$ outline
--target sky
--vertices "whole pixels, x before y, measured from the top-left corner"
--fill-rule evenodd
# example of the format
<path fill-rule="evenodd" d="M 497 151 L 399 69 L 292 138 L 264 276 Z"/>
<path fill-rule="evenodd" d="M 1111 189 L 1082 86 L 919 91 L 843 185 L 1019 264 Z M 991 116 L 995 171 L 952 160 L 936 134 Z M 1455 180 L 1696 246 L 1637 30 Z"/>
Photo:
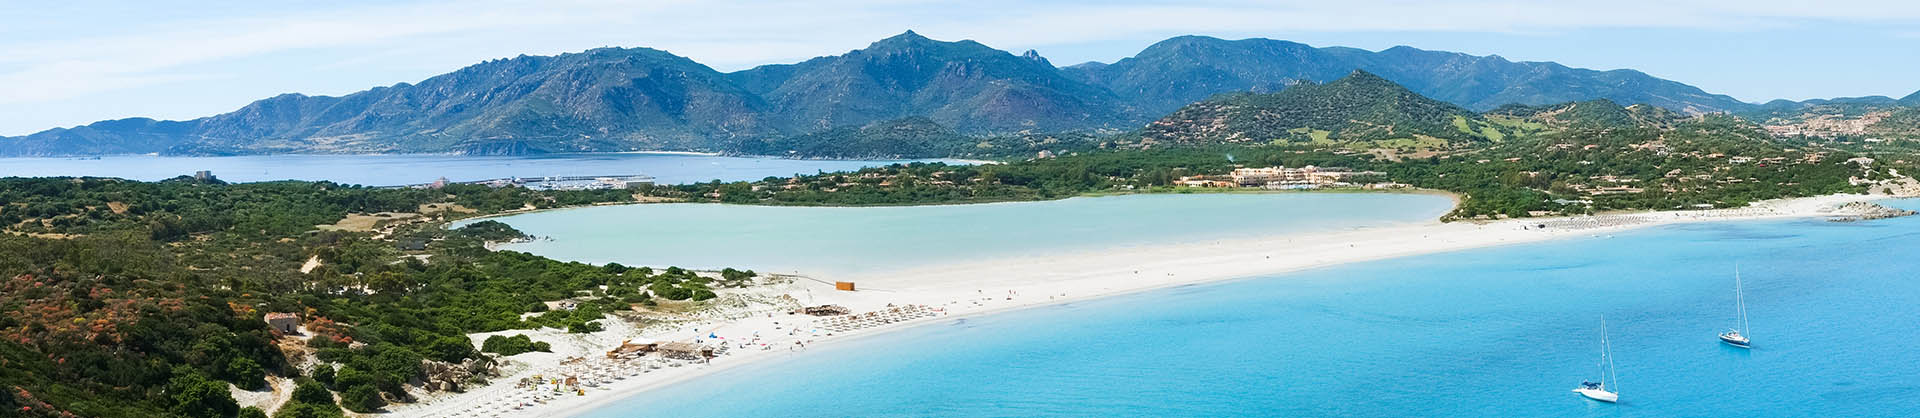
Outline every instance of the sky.
<path fill-rule="evenodd" d="M 1920 2 L 1893 0 L 1780 1 L 1662 0 L 1555 1 L 1499 0 L 1144 1 L 1006 0 L 610 1 L 606 0 L 218 1 L 77 1 L 0 3 L 0 137 L 127 117 L 189 119 L 221 113 L 276 94 L 342 95 L 372 87 L 417 81 L 489 59 L 570 52 L 606 46 L 659 48 L 726 71 L 842 53 L 909 29 L 938 40 L 970 39 L 1016 53 L 1032 48 L 1058 65 L 1118 60 L 1169 36 L 1195 34 L 1234 39 L 1256 37 L 1377 50 L 1401 45 L 1605 70 L 1630 68 L 1750 102 L 1878 95 L 1901 97 L 1920 89 Z"/>

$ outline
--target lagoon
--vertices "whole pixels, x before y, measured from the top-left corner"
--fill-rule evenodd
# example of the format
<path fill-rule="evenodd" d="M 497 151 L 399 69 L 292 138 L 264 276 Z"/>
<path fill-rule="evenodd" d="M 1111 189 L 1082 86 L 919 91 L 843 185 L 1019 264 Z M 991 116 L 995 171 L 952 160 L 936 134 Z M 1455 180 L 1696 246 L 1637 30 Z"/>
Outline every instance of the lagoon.
<path fill-rule="evenodd" d="M 729 417 L 952 416 L 1341 416 L 1644 417 L 1701 416 L 1783 417 L 1820 416 L 1902 417 L 1920 413 L 1920 352 L 1910 341 L 1920 328 L 1920 267 L 1910 256 L 1920 249 L 1920 218 L 1841 223 L 1809 219 L 1678 224 L 1617 234 L 1395 259 L 941 321 L 895 332 L 831 344 L 800 355 L 718 373 L 638 395 L 584 415 L 590 418 L 654 416 Z M 1597 374 L 1599 322 L 1608 320 L 1619 367 L 1620 405 L 1586 401 L 1568 390 Z M 1732 271 L 1736 262 L 1744 275 L 1755 349 L 1727 348 L 1714 337 L 1734 321 Z M 1920 201 L 1899 201 L 1892 206 L 1920 208 Z"/>
<path fill-rule="evenodd" d="M 661 153 L 596 153 L 516 156 L 404 155 L 280 155 L 197 157 L 127 155 L 92 158 L 0 158 L 0 177 L 96 176 L 155 181 L 206 170 L 228 182 L 251 182 L 285 180 L 329 181 L 345 184 L 388 186 L 428 183 L 442 177 L 458 182 L 510 177 L 617 175 L 645 174 L 655 177 L 660 184 L 679 184 L 714 180 L 731 181 L 759 180 L 766 177 L 852 170 L 907 161 L 839 160 L 810 160 Z"/>
<path fill-rule="evenodd" d="M 653 204 L 597 207 L 540 212 L 497 218 L 541 240 L 500 247 L 570 261 L 715 269 L 728 267 L 823 277 L 897 270 L 911 267 L 1132 246 L 1175 244 L 1213 240 L 1431 222 L 1452 207 L 1449 197 L 1428 194 L 1295 192 L 1235 194 L 1156 194 L 1077 198 L 1053 201 L 941 206 L 887 207 L 778 207 L 704 204 Z"/>

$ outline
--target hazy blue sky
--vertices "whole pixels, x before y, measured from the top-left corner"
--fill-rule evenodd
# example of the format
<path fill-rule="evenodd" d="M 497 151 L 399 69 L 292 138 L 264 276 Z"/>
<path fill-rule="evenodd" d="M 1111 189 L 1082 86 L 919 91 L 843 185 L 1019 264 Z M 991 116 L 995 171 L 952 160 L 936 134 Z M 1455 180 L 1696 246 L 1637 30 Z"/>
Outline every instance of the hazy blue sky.
<path fill-rule="evenodd" d="M 1631 68 L 1749 101 L 1871 95 L 1905 96 L 1920 88 L 1920 1 L 1738 1 L 1636 0 L 1578 1 L 1327 0 L 1310 2 L 1242 1 L 883 1 L 861 0 L 759 1 L 411 1 L 243 2 L 146 0 L 0 3 L 0 135 L 19 135 L 48 128 L 130 116 L 187 119 L 233 110 L 253 100 L 287 92 L 339 95 L 381 85 L 415 81 L 483 60 L 525 54 L 552 54 L 605 46 L 643 46 L 663 49 L 727 71 L 845 52 L 908 29 L 941 40 L 971 39 L 1014 52 L 1033 48 L 1059 65 L 1119 59 L 1165 37 L 1193 33 L 1228 38 L 1262 37 L 1376 50 L 1402 45 L 1601 69 Z"/>

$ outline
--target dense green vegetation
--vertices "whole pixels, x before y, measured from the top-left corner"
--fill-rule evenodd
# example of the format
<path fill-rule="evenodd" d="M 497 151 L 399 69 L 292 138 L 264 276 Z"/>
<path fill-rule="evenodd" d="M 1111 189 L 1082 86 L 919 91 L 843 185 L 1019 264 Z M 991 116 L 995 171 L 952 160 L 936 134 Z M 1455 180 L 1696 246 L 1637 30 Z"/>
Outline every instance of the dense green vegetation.
<path fill-rule="evenodd" d="M 1308 144 L 1192 146 L 1142 150 L 1090 151 L 1074 155 L 997 165 L 961 166 L 921 163 L 754 182 L 708 183 L 680 186 L 658 192 L 684 198 L 742 204 L 814 205 L 887 205 L 964 203 L 1065 198 L 1089 193 L 1190 191 L 1173 186 L 1179 177 L 1224 174 L 1236 167 L 1301 166 L 1343 167 L 1384 173 L 1382 180 L 1460 194 L 1463 200 L 1448 219 L 1468 219 L 1587 213 L 1609 210 L 1740 206 L 1762 199 L 1864 191 L 1847 183 L 1850 176 L 1887 176 L 1884 167 L 1869 169 L 1844 162 L 1856 154 L 1834 149 L 1795 147 L 1773 141 L 1751 124 L 1732 117 L 1719 116 L 1680 121 L 1670 127 L 1578 119 L 1564 107 L 1554 107 L 1556 123 L 1588 127 L 1546 131 L 1486 146 L 1417 158 L 1397 157 Z M 1597 112 L 1588 114 L 1637 120 L 1636 111 Z"/>
<path fill-rule="evenodd" d="M 496 353 L 508 356 L 528 352 L 551 352 L 550 344 L 545 342 L 537 342 L 524 335 L 517 335 L 510 337 L 496 335 L 486 338 L 481 347 L 481 352 Z"/>
<path fill-rule="evenodd" d="M 300 375 L 284 344 L 301 342 L 323 361 L 295 393 L 338 392 L 343 404 L 321 396 L 281 409 L 277 416 L 339 416 L 339 408 L 370 412 L 391 401 L 409 401 L 405 385 L 420 376 L 423 361 L 460 362 L 483 357 L 466 334 L 547 326 L 581 333 L 599 330 L 602 314 L 631 309 L 654 299 L 697 300 L 714 297 L 713 286 L 740 285 L 752 276 L 738 271 L 715 278 L 676 268 L 657 273 L 650 269 L 561 262 L 521 253 L 486 251 L 483 243 L 522 236 L 499 222 L 484 221 L 448 231 L 431 222 L 383 221 L 380 233 L 315 229 L 355 213 L 420 211 L 426 205 L 458 205 L 482 210 L 431 212 L 430 217 L 461 216 L 513 209 L 632 200 L 628 193 L 547 192 L 462 186 L 439 189 L 375 189 L 324 183 L 282 182 L 232 185 L 183 179 L 148 183 L 113 179 L 47 178 L 0 180 L 0 304 L 12 314 L 0 320 L 0 409 L 32 416 L 148 417 L 153 416 L 229 417 L 244 413 L 227 394 L 228 383 L 245 389 L 262 388 L 266 377 Z M 287 336 L 267 327 L 261 317 L 268 312 L 294 312 L 304 317 L 307 335 Z M 550 311 L 522 320 L 523 313 L 546 311 L 544 301 L 571 300 L 576 309 Z M 425 250 L 401 250 L 396 241 L 429 242 Z M 321 265 L 304 274 L 300 267 L 311 257 Z M 539 349 L 542 344 L 528 341 L 514 349 Z"/>
<path fill-rule="evenodd" d="M 1030 157 L 1041 151 L 1064 151 L 1096 148 L 1104 137 L 1082 132 L 1073 132 L 1052 134 L 1022 133 L 986 135 L 965 135 L 927 118 L 916 117 L 875 122 L 863 126 L 837 128 L 805 135 L 745 139 L 729 145 L 728 151 L 736 154 L 777 156 L 800 158 L 842 158 L 875 159 L 940 157 L 968 158 Z"/>
<path fill-rule="evenodd" d="M 1233 94 L 1191 106 L 1139 132 L 1107 136 L 1016 133 L 981 138 L 960 136 L 930 119 L 891 120 L 800 137 L 738 142 L 744 151 L 802 156 L 1018 156 L 1022 161 L 981 165 L 918 163 L 746 182 L 716 182 L 626 190 L 546 191 L 455 184 L 441 189 L 378 189 L 321 182 L 230 184 L 183 177 L 156 183 L 93 178 L 0 179 L 0 309 L 15 313 L 0 318 L 0 412 L 27 416 L 186 417 L 258 416 L 227 396 L 227 385 L 257 390 L 270 378 L 298 376 L 293 401 L 275 416 L 330 417 L 411 401 L 407 389 L 431 362 L 463 363 L 551 348 L 522 334 L 489 337 L 476 348 L 469 334 L 545 327 L 579 333 L 601 331 L 607 318 L 673 301 L 700 302 L 716 298 L 720 289 L 751 284 L 755 272 L 729 269 L 714 273 L 562 262 L 522 253 L 488 251 L 484 243 L 523 238 L 520 232 L 493 220 L 444 229 L 453 218 L 544 208 L 657 200 L 779 205 L 914 205 L 1057 199 L 1090 194 L 1196 192 L 1180 179 L 1223 175 L 1238 167 L 1317 166 L 1379 172 L 1358 181 L 1400 183 L 1459 194 L 1462 202 L 1446 219 L 1487 219 L 1634 209 L 1736 207 L 1761 199 L 1865 191 L 1849 178 L 1879 180 L 1920 171 L 1906 142 L 1780 140 L 1745 119 L 1722 115 L 1688 117 L 1650 106 L 1621 107 L 1608 101 L 1504 107 L 1483 115 L 1426 98 L 1363 71 L 1333 83 L 1300 85 L 1270 94 Z M 268 312 L 298 313 L 308 335 L 283 335 L 262 322 Z M 371 230 L 341 222 L 351 215 L 373 220 Z M 1847 160 L 1863 154 L 1882 160 L 1871 165 Z M 373 216 L 382 212 L 420 213 L 420 217 Z M 1905 124 L 1913 115 L 1892 114 L 1888 119 Z M 321 364 L 302 365 L 309 351 Z"/>
<path fill-rule="evenodd" d="M 1428 98 L 1370 73 L 1357 71 L 1347 77 L 1325 84 L 1308 83 L 1292 86 L 1274 93 L 1229 93 L 1186 106 L 1144 128 L 1143 139 L 1158 142 L 1185 143 L 1238 143 L 1359 141 L 1436 139 L 1434 146 L 1483 142 L 1502 137 L 1506 133 L 1488 133 L 1500 129 L 1477 114 L 1461 107 Z"/>

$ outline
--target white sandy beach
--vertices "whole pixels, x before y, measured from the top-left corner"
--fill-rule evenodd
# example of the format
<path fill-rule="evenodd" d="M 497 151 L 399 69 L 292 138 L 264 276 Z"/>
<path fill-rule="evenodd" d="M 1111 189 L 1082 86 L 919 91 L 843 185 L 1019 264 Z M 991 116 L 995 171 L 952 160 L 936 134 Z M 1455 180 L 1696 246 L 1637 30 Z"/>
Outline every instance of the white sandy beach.
<path fill-rule="evenodd" d="M 1576 217 L 1508 220 L 1485 223 L 1424 223 L 1252 238 L 1152 245 L 931 266 L 845 277 L 813 277 L 725 292 L 714 310 L 640 330 L 611 319 L 606 331 L 585 336 L 548 329 L 537 332 L 501 332 L 507 335 L 524 333 L 554 344 L 554 353 L 531 353 L 508 357 L 508 376 L 463 393 L 439 395 L 420 403 L 390 406 L 387 413 L 370 416 L 419 417 L 481 416 L 519 417 L 576 415 L 655 387 L 765 360 L 805 355 L 806 350 L 824 344 L 959 317 L 1192 284 L 1262 276 L 1356 262 L 1573 237 L 1602 236 L 1635 228 L 1678 223 L 1840 215 L 1833 210 L 1843 203 L 1874 200 L 1882 196 L 1837 195 L 1763 202 L 1741 209 L 1631 213 Z M 610 360 L 603 355 L 626 339 L 692 341 L 729 347 L 709 363 L 658 360 L 650 356 L 632 360 Z M 550 378 L 563 373 L 598 376 L 600 383 L 580 393 L 516 389 L 513 382 L 538 373 Z M 797 306 L 842 305 L 864 320 L 835 319 L 788 313 Z M 833 280 L 855 281 L 860 290 L 851 292 L 833 290 Z M 570 367 L 560 365 L 568 357 L 586 358 Z M 913 306 L 911 313 L 895 313 L 896 309 Z"/>

